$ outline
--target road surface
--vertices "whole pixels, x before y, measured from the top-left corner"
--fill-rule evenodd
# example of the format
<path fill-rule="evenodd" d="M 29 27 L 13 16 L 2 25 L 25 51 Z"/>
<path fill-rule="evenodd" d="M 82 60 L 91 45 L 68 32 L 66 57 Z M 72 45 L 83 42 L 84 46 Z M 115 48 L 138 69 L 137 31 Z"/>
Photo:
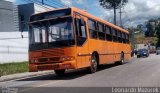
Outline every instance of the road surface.
<path fill-rule="evenodd" d="M 28 87 L 32 88 L 28 90 L 30 90 L 35 88 L 44 87 L 160 87 L 160 56 L 158 55 L 153 54 L 146 58 L 142 58 L 136 59 L 138 58 L 132 58 L 130 62 L 126 62 L 125 64 L 116 66 L 117 65 L 109 65 L 101 66 L 101 67 L 96 73 L 92 74 L 87 74 L 85 69 L 70 71 L 69 71 L 63 76 L 56 76 L 54 73 L 52 74 L 41 76 L 34 77 L 21 79 L 17 80 L 13 80 L 4 82 L 0 82 L 0 87 Z"/>

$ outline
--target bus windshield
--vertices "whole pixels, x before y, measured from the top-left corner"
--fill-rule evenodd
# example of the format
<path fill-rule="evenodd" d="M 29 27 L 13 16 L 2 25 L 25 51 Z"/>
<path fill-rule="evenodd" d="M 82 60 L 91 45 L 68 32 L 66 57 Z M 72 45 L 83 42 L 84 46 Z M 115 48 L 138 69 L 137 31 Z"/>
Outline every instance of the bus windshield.
<path fill-rule="evenodd" d="M 74 37 L 72 23 L 72 18 L 68 17 L 70 18 L 66 17 L 68 18 L 59 18 L 45 21 L 32 23 L 31 25 L 31 29 L 29 33 L 30 35 L 30 45 L 43 44 L 47 43 L 48 44 L 52 44 L 52 46 L 57 45 L 62 46 L 73 45 Z"/>

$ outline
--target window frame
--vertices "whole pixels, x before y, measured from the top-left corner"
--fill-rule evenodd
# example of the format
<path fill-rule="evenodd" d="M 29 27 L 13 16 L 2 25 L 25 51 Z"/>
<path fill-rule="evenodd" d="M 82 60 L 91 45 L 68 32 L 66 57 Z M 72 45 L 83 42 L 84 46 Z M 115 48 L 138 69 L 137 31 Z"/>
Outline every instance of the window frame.
<path fill-rule="evenodd" d="M 79 37 L 84 38 L 89 38 L 87 37 L 87 33 L 86 29 L 87 31 L 86 27 L 86 23 L 85 21 L 84 28 L 85 32 L 84 30 L 85 36 L 83 37 L 83 31 L 81 30 L 83 30 L 81 25 L 80 24 L 81 19 L 75 18 L 75 22 L 76 28 L 75 26 L 76 30 L 76 36 Z M 77 23 L 78 20 L 78 25 Z"/>
<path fill-rule="evenodd" d="M 105 40 L 106 38 L 104 26 L 104 24 L 100 22 L 97 22 L 97 26 L 98 34 L 98 38 L 101 40 Z M 100 24 L 101 26 L 101 32 L 100 29 Z"/>
<path fill-rule="evenodd" d="M 106 25 L 105 27 L 105 31 L 106 37 L 105 37 L 107 41 L 113 41 L 112 30 L 112 28 L 111 27 Z M 108 33 L 107 34 L 107 32 L 108 32 Z"/>
<path fill-rule="evenodd" d="M 113 42 L 118 42 L 117 31 L 117 29 L 113 28 L 112 29 L 112 34 Z"/>
<path fill-rule="evenodd" d="M 94 23 L 94 27 L 95 29 L 90 28 L 89 23 L 89 22 L 88 23 L 88 25 L 89 35 L 91 39 L 96 39 L 109 41 L 113 42 L 122 43 L 129 43 L 130 42 L 125 35 L 128 35 L 128 33 L 122 31 L 117 28 L 110 26 L 109 26 L 106 24 L 95 20 L 90 18 L 87 19 L 89 20 L 87 21 L 95 22 Z M 102 33 L 106 34 L 104 35 L 105 39 L 101 39 L 99 34 L 101 34 Z M 94 31 L 96 35 L 96 37 L 92 37 L 91 34 L 91 30 L 93 34 Z M 100 31 L 99 26 L 100 25 L 102 25 L 102 29 Z M 102 30 L 103 28 L 103 32 Z"/>
<path fill-rule="evenodd" d="M 88 23 L 89 35 L 91 39 L 98 39 L 98 35 L 97 26 L 97 22 L 95 20 L 91 19 L 88 18 L 88 22 L 86 23 Z M 95 23 L 91 25 L 95 26 L 94 27 L 94 30 L 93 27 L 90 27 L 91 24 L 89 22 Z M 96 35 L 93 37 L 92 34 Z"/>

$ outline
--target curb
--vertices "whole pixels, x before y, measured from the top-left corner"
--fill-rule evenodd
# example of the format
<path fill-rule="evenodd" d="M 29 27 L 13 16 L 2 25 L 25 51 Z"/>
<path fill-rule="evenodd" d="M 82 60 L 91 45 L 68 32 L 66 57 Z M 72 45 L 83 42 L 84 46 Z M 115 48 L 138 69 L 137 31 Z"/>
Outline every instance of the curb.
<path fill-rule="evenodd" d="M 51 74 L 54 74 L 54 71 L 42 71 L 40 72 L 28 72 L 16 74 L 9 75 L 3 76 L 0 77 L 0 82 L 3 82 L 13 80 L 24 78 L 27 78 L 39 76 Z"/>

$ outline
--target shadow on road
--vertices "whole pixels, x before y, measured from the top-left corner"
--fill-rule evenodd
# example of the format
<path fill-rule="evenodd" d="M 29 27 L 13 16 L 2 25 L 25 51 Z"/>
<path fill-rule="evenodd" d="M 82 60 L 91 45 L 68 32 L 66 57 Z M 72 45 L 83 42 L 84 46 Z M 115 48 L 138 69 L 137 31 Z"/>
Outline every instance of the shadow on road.
<path fill-rule="evenodd" d="M 69 80 L 81 77 L 90 74 L 88 73 L 87 73 L 86 69 L 81 69 L 77 70 L 70 70 L 66 71 L 66 73 L 64 75 L 60 76 L 58 76 L 55 74 L 54 73 L 40 76 L 33 77 L 22 79 L 16 80 L 19 81 L 38 81 L 43 80 L 41 81 L 45 80 L 43 81 L 52 80 Z M 97 72 L 108 69 L 118 66 L 118 65 L 113 64 L 109 64 L 107 65 L 103 65 L 99 66 L 99 68 Z M 125 64 L 128 62 L 124 63 Z"/>

